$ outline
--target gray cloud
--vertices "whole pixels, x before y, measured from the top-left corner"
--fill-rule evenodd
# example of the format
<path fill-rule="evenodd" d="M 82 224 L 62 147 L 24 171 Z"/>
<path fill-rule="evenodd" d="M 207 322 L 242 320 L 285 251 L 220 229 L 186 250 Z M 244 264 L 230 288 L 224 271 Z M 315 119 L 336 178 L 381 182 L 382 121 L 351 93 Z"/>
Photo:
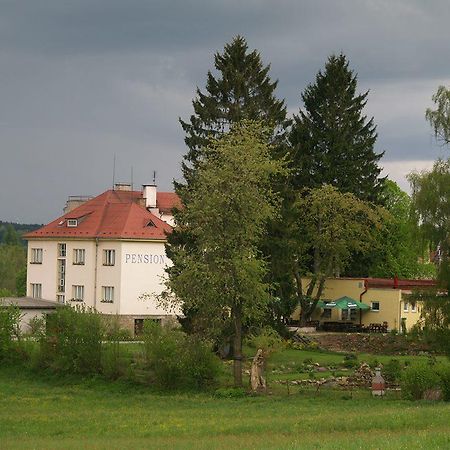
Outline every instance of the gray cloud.
<path fill-rule="evenodd" d="M 383 161 L 392 177 L 405 186 L 403 168 L 416 163 L 424 167 L 439 155 L 447 157 L 449 151 L 437 145 L 424 118 L 424 109 L 431 104 L 431 95 L 439 84 L 450 84 L 450 62 L 446 56 L 449 37 L 450 9 L 447 1 L 392 0 L 242 1 L 126 1 L 117 0 L 39 1 L 3 1 L 0 6 L 0 198 L 0 219 L 44 223 L 59 214 L 68 194 L 97 194 L 110 186 L 113 154 L 117 161 L 117 178 L 128 179 L 132 165 L 136 184 L 149 181 L 152 170 L 157 170 L 159 187 L 170 190 L 172 178 L 179 177 L 181 157 L 185 150 L 178 117 L 189 117 L 196 86 L 203 88 L 207 71 L 213 68 L 213 54 L 238 33 L 246 36 L 250 49 L 258 48 L 265 63 L 271 63 L 271 76 L 279 79 L 278 96 L 285 99 L 290 112 L 296 112 L 300 106 L 300 93 L 314 78 L 330 54 L 342 51 L 349 57 L 351 66 L 358 74 L 361 92 L 370 89 L 367 114 L 375 117 L 379 135 L 377 149 L 386 151 Z"/>

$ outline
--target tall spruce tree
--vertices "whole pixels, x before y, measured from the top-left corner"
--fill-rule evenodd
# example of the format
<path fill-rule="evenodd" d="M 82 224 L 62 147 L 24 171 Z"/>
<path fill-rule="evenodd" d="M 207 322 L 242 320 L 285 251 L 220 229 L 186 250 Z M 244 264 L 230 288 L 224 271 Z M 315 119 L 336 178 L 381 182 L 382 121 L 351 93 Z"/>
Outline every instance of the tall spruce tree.
<path fill-rule="evenodd" d="M 294 170 L 293 183 L 296 188 L 313 188 L 328 184 L 336 187 L 342 192 L 349 192 L 362 200 L 379 201 L 382 190 L 383 179 L 379 177 L 381 170 L 378 163 L 383 154 L 373 151 L 377 136 L 373 118 L 369 119 L 362 113 L 367 101 L 368 92 L 356 95 L 357 77 L 349 68 L 349 64 L 344 54 L 330 56 L 325 66 L 325 70 L 318 73 L 314 84 L 310 84 L 301 95 L 304 107 L 295 118 L 290 137 Z"/>
<path fill-rule="evenodd" d="M 208 72 L 205 91 L 197 89 L 197 95 L 193 102 L 193 113 L 187 121 L 180 119 L 181 125 L 186 134 L 185 139 L 188 151 L 182 164 L 184 181 L 175 183 L 175 189 L 185 206 L 190 205 L 192 188 L 198 168 L 205 156 L 205 151 L 212 142 L 230 130 L 233 125 L 245 120 L 254 120 L 260 122 L 269 129 L 268 140 L 275 158 L 284 156 L 287 152 L 286 137 L 286 129 L 290 122 L 286 117 L 286 107 L 284 101 L 276 98 L 275 93 L 278 81 L 272 81 L 269 75 L 270 65 L 264 65 L 258 50 L 249 51 L 246 40 L 241 36 L 237 36 L 230 42 L 225 45 L 223 52 L 214 54 L 214 65 L 216 73 Z M 267 281 L 272 285 L 289 287 L 290 281 L 285 282 L 286 273 L 277 266 L 281 260 L 275 254 L 283 254 L 283 224 L 273 222 L 268 224 L 270 234 L 275 234 L 281 238 L 261 245 L 261 249 L 268 259 L 270 268 Z M 195 237 L 189 234 L 189 230 L 182 226 L 182 215 L 175 213 L 175 218 L 179 225 L 168 238 L 167 253 L 169 258 L 178 247 L 191 248 L 194 252 L 196 247 Z M 195 326 L 195 311 L 185 311 L 185 327 Z M 275 300 L 273 315 L 276 320 L 286 310 Z M 285 180 L 274 180 L 274 191 L 282 191 Z M 273 293 L 274 298 L 284 296 L 279 290 Z M 181 266 L 173 270 L 184 270 Z M 282 292 L 288 292 L 284 287 Z"/>
<path fill-rule="evenodd" d="M 280 140 L 284 132 L 286 121 L 286 108 L 283 100 L 278 100 L 274 94 L 279 81 L 272 81 L 269 76 L 270 65 L 264 66 L 258 51 L 249 52 L 246 40 L 241 36 L 236 36 L 231 42 L 225 45 L 223 53 L 216 53 L 214 57 L 214 66 L 220 76 L 216 77 L 212 72 L 208 71 L 205 93 L 197 88 L 197 96 L 193 101 L 194 114 L 190 117 L 189 121 L 180 120 L 183 129 L 186 133 L 185 142 L 189 149 L 184 158 L 183 167 L 183 175 L 188 185 L 201 157 L 203 151 L 211 142 L 211 138 L 218 138 L 225 132 L 229 131 L 231 125 L 245 119 L 260 121 L 273 130 L 273 140 Z"/>

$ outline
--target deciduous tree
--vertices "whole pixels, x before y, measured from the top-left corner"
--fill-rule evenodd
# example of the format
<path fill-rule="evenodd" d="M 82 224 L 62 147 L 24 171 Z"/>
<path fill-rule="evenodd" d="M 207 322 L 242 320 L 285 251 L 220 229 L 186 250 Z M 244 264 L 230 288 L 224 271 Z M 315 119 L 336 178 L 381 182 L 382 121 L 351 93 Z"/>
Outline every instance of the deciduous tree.
<path fill-rule="evenodd" d="M 267 135 L 259 124 L 246 121 L 232 126 L 231 131 L 202 150 L 204 158 L 198 162 L 195 178 L 191 179 L 189 198 L 183 209 L 176 212 L 177 228 L 194 238 L 196 245 L 189 247 L 175 245 L 170 249 L 173 266 L 168 269 L 166 301 L 170 305 L 181 305 L 209 321 L 210 332 L 225 327 L 230 320 L 233 328 L 234 372 L 236 386 L 242 384 L 242 339 L 243 327 L 263 317 L 269 301 L 269 286 L 264 280 L 268 268 L 257 247 L 266 229 L 266 222 L 276 214 L 277 197 L 272 189 L 272 178 L 283 171 L 282 164 L 271 158 L 271 150 L 267 143 Z"/>
<path fill-rule="evenodd" d="M 433 95 L 432 99 L 435 104 L 435 109 L 429 108 L 426 111 L 426 118 L 434 129 L 435 136 L 445 144 L 450 144 L 450 89 L 443 86 L 439 86 L 437 92 Z"/>
<path fill-rule="evenodd" d="M 294 258 L 293 275 L 296 281 L 297 297 L 301 310 L 301 323 L 303 324 L 308 320 L 315 308 L 322 294 L 326 278 L 338 275 L 347 266 L 354 252 L 366 253 L 372 244 L 373 235 L 372 228 L 381 226 L 381 218 L 383 210 L 359 199 L 352 194 L 339 192 L 336 188 L 329 185 L 325 186 L 305 191 L 296 201 L 297 219 L 296 224 L 297 228 Z M 311 281 L 306 285 L 302 279 L 307 276 Z M 313 267 L 312 273 L 309 267 Z"/>

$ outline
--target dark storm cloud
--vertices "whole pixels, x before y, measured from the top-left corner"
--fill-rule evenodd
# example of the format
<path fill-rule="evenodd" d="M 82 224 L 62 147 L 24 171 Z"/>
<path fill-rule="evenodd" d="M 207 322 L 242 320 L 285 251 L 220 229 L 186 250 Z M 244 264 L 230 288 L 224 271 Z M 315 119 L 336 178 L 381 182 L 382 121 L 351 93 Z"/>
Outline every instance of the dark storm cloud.
<path fill-rule="evenodd" d="M 433 159 L 448 152 L 436 144 L 424 117 L 424 109 L 431 104 L 431 95 L 439 84 L 450 83 L 450 61 L 448 55 L 450 12 L 447 1 L 374 0 L 258 1 L 151 1 L 93 0 L 63 1 L 3 1 L 0 5 L 0 136 L 2 163 L 0 167 L 0 218 L 27 221 L 48 221 L 60 212 L 67 194 L 97 194 L 111 185 L 113 157 L 116 153 L 118 179 L 129 179 L 132 165 L 135 183 L 147 182 L 156 169 L 159 187 L 171 190 L 171 180 L 178 176 L 181 157 L 185 150 L 178 117 L 189 117 L 196 86 L 203 88 L 207 71 L 213 68 L 213 55 L 236 34 L 244 34 L 251 49 L 258 48 L 265 63 L 271 63 L 271 77 L 279 79 L 278 96 L 285 99 L 290 112 L 295 114 L 300 106 L 300 93 L 313 79 L 331 53 L 345 52 L 358 75 L 360 91 L 370 90 L 367 112 L 378 125 L 377 151 L 386 151 L 383 161 L 389 174 L 406 188 L 404 177 L 407 169 L 427 167 Z"/>

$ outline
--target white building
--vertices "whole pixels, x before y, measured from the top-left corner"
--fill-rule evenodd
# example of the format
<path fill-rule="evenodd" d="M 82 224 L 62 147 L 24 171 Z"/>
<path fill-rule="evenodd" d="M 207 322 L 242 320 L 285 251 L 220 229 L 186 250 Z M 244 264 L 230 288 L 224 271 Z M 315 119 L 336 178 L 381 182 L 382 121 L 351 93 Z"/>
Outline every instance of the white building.
<path fill-rule="evenodd" d="M 118 314 L 127 326 L 138 330 L 146 317 L 165 321 L 173 318 L 173 313 L 169 313 L 158 306 L 155 296 L 163 291 L 162 278 L 166 265 L 170 263 L 165 253 L 166 235 L 171 232 L 173 223 L 172 208 L 179 205 L 179 200 L 175 193 L 157 192 L 155 185 L 144 185 L 142 191 L 132 191 L 130 185 L 116 185 L 115 190 L 109 190 L 94 198 L 83 201 L 75 201 L 76 207 L 72 210 L 73 198 L 68 203 L 65 214 L 47 225 L 24 236 L 28 241 L 27 296 L 62 303 L 83 304 L 105 314 Z"/>

